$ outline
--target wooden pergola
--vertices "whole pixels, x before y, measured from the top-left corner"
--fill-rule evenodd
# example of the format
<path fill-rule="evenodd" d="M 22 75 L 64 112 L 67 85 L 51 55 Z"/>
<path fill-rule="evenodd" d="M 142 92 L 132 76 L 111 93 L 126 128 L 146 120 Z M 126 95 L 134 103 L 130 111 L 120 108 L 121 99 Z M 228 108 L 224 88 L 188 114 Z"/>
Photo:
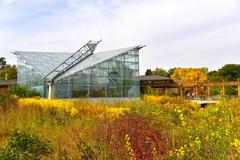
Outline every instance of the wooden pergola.
<path fill-rule="evenodd" d="M 222 87 L 222 96 L 225 96 L 225 87 L 228 86 L 237 86 L 238 88 L 238 96 L 240 96 L 240 82 L 238 81 L 218 82 L 187 82 L 176 80 L 172 80 L 174 79 L 159 76 L 153 75 L 149 75 L 151 76 L 141 76 L 139 77 L 140 83 L 140 89 L 142 90 L 147 87 L 150 87 L 154 89 L 162 88 L 166 89 L 165 90 L 167 94 L 168 89 L 171 88 L 177 88 L 180 96 L 184 96 L 184 93 L 183 93 L 185 89 L 191 89 L 195 96 L 198 96 L 201 89 L 202 90 L 207 91 L 207 96 L 210 97 L 210 87 Z"/>

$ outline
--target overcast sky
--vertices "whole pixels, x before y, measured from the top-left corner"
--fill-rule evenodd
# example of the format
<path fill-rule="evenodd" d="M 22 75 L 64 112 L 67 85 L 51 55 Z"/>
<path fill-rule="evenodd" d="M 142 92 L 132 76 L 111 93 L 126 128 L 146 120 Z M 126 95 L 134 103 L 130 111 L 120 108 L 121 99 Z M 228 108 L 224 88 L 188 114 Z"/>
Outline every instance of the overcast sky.
<path fill-rule="evenodd" d="M 6 57 L 8 63 L 16 63 L 16 58 L 10 52 L 15 50 L 36 51 L 49 51 L 72 52 L 77 50 L 90 39 L 95 40 L 104 39 L 99 45 L 97 51 L 120 48 L 139 44 L 148 46 L 140 50 L 140 72 L 143 74 L 147 68 L 152 68 L 159 67 L 167 69 L 175 67 L 207 67 L 211 70 L 219 68 L 228 63 L 240 64 L 240 0 L 111 0 L 10 0 L 0 0 L 0 57 Z"/>

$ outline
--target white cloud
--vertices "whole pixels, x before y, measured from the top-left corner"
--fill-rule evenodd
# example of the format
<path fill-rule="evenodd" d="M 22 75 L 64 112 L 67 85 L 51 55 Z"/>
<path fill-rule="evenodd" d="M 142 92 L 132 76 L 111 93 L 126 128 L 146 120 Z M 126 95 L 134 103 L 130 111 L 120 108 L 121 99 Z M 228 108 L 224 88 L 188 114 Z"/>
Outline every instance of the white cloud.
<path fill-rule="evenodd" d="M 14 2 L 15 1 L 17 0 L 0 0 L 0 5 L 8 5 Z"/>
<path fill-rule="evenodd" d="M 48 1 L 32 2 L 28 4 L 30 11 L 24 13 L 8 9 L 3 12 L 0 11 L 0 50 L 5 57 L 8 50 L 26 50 L 59 51 L 75 51 L 85 42 L 90 39 L 99 39 L 103 38 L 103 42 L 99 46 L 98 50 L 110 49 L 139 44 L 145 44 L 148 46 L 141 51 L 141 74 L 148 68 L 159 67 L 169 68 L 177 66 L 181 67 L 187 66 L 200 67 L 204 66 L 212 68 L 220 67 L 225 63 L 239 63 L 240 55 L 238 55 L 239 50 L 238 48 L 240 40 L 239 24 L 240 20 L 239 7 L 239 2 L 236 0 L 204 0 L 200 1 L 194 0 L 143 0 L 139 1 L 135 0 L 127 1 L 122 0 L 108 1 L 101 0 L 93 1 L 89 1 L 67 0 L 58 11 L 58 6 L 50 7 L 59 1 Z M 33 12 L 33 17 L 25 17 L 22 22 L 29 24 L 26 26 L 19 23 L 19 28 L 11 29 L 5 26 L 1 28 L 1 21 L 10 13 L 11 17 L 17 16 L 22 17 L 21 14 L 27 14 Z M 52 11 L 46 16 L 40 16 L 48 10 Z M 20 6 L 27 6 L 22 2 Z M 30 30 L 25 29 L 31 25 Z M 13 57 L 8 57 L 11 62 Z M 34 14 L 34 10 L 39 11 Z M 213 61 L 213 57 L 218 60 Z M 23 0 L 27 3 L 28 0 Z M 42 6 L 48 6 L 47 8 Z"/>

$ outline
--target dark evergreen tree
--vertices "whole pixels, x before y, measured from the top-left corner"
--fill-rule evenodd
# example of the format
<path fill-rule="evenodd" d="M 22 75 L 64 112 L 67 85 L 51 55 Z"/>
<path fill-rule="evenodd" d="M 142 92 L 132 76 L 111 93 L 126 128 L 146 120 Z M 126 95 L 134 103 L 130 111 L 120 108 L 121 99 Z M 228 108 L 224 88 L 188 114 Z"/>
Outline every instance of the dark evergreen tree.
<path fill-rule="evenodd" d="M 145 73 L 145 75 L 153 75 L 152 71 L 150 70 L 152 69 L 147 69 Z"/>
<path fill-rule="evenodd" d="M 6 63 L 6 61 L 4 57 L 0 57 L 0 69 L 4 67 L 5 67 Z"/>

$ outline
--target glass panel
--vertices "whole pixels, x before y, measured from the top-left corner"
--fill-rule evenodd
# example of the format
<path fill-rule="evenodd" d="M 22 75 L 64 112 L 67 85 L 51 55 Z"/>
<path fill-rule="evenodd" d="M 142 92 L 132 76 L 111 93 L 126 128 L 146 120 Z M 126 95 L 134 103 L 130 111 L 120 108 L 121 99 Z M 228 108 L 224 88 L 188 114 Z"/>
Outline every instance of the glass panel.
<path fill-rule="evenodd" d="M 125 85 L 124 88 L 124 97 L 138 97 L 140 94 L 139 86 L 137 85 Z"/>
<path fill-rule="evenodd" d="M 97 76 L 108 76 L 108 69 L 99 68 L 95 68 L 93 70 L 92 68 L 92 73 L 93 77 L 94 75 Z"/>
<path fill-rule="evenodd" d="M 125 62 L 125 69 L 137 69 L 138 65 L 137 63 L 127 62 Z"/>
<path fill-rule="evenodd" d="M 119 69 L 109 69 L 108 76 L 111 77 L 121 77 L 121 70 Z"/>
<path fill-rule="evenodd" d="M 115 84 L 122 84 L 122 80 L 123 81 L 121 77 L 108 77 L 108 81 L 110 85 Z"/>
<path fill-rule="evenodd" d="M 139 50 L 138 49 L 134 49 L 132 53 L 133 54 L 137 56 L 138 58 L 139 54 Z"/>
<path fill-rule="evenodd" d="M 115 61 L 109 61 L 108 67 L 111 68 L 117 68 L 116 63 Z"/>
<path fill-rule="evenodd" d="M 91 97 L 105 97 L 106 93 L 106 89 L 104 85 L 93 85 L 92 87 L 91 85 L 90 96 Z"/>
<path fill-rule="evenodd" d="M 125 72 L 125 77 L 134 77 L 134 72 L 136 71 L 132 70 L 125 70 L 124 74 Z"/>
<path fill-rule="evenodd" d="M 72 97 L 71 92 L 72 94 L 72 84 L 56 83 L 55 85 L 56 93 L 56 97 L 59 98 L 68 98 Z"/>
<path fill-rule="evenodd" d="M 39 86 L 35 86 L 31 88 L 33 89 L 39 93 L 41 97 L 42 96 L 43 98 L 44 94 L 44 86 L 43 85 Z"/>
<path fill-rule="evenodd" d="M 134 55 L 125 55 L 125 62 L 136 62 L 136 58 L 138 58 Z"/>
<path fill-rule="evenodd" d="M 121 55 L 119 56 L 117 56 L 113 59 L 116 61 L 124 61 L 124 57 Z"/>
<path fill-rule="evenodd" d="M 104 76 L 106 77 L 94 76 L 92 78 L 92 85 L 106 84 L 109 82 L 108 77 Z"/>
<path fill-rule="evenodd" d="M 135 77 L 137 77 L 138 79 L 139 75 L 139 70 L 133 70 L 132 72 L 132 76 Z"/>
<path fill-rule="evenodd" d="M 139 79 L 135 78 L 126 78 L 123 80 L 123 84 L 126 85 L 130 85 L 139 84 Z"/>
<path fill-rule="evenodd" d="M 91 76 L 73 76 L 73 83 L 75 84 L 84 85 L 88 85 L 91 81 Z"/>
<path fill-rule="evenodd" d="M 83 75 L 83 71 L 78 71 L 80 72 L 77 72 L 73 75 L 76 76 L 82 76 Z"/>
<path fill-rule="evenodd" d="M 89 91 L 88 86 L 77 85 L 73 85 L 73 93 L 72 93 L 74 98 L 88 97 L 88 89 Z"/>
<path fill-rule="evenodd" d="M 108 61 L 106 61 L 95 65 L 94 67 L 99 68 L 108 68 Z"/>
<path fill-rule="evenodd" d="M 107 95 L 109 97 L 122 97 L 122 92 L 123 88 L 122 90 L 122 85 L 110 85 L 108 86 Z"/>
<path fill-rule="evenodd" d="M 17 56 L 17 63 L 18 61 L 17 68 L 17 74 L 18 80 L 17 78 L 17 83 L 20 84 L 28 85 L 35 89 L 41 96 L 43 96 L 45 95 L 44 86 L 45 84 L 43 78 L 39 73 L 38 71 L 37 71 L 20 56 Z"/>
<path fill-rule="evenodd" d="M 91 69 L 86 69 L 82 71 L 83 73 L 83 75 L 91 75 Z"/>

